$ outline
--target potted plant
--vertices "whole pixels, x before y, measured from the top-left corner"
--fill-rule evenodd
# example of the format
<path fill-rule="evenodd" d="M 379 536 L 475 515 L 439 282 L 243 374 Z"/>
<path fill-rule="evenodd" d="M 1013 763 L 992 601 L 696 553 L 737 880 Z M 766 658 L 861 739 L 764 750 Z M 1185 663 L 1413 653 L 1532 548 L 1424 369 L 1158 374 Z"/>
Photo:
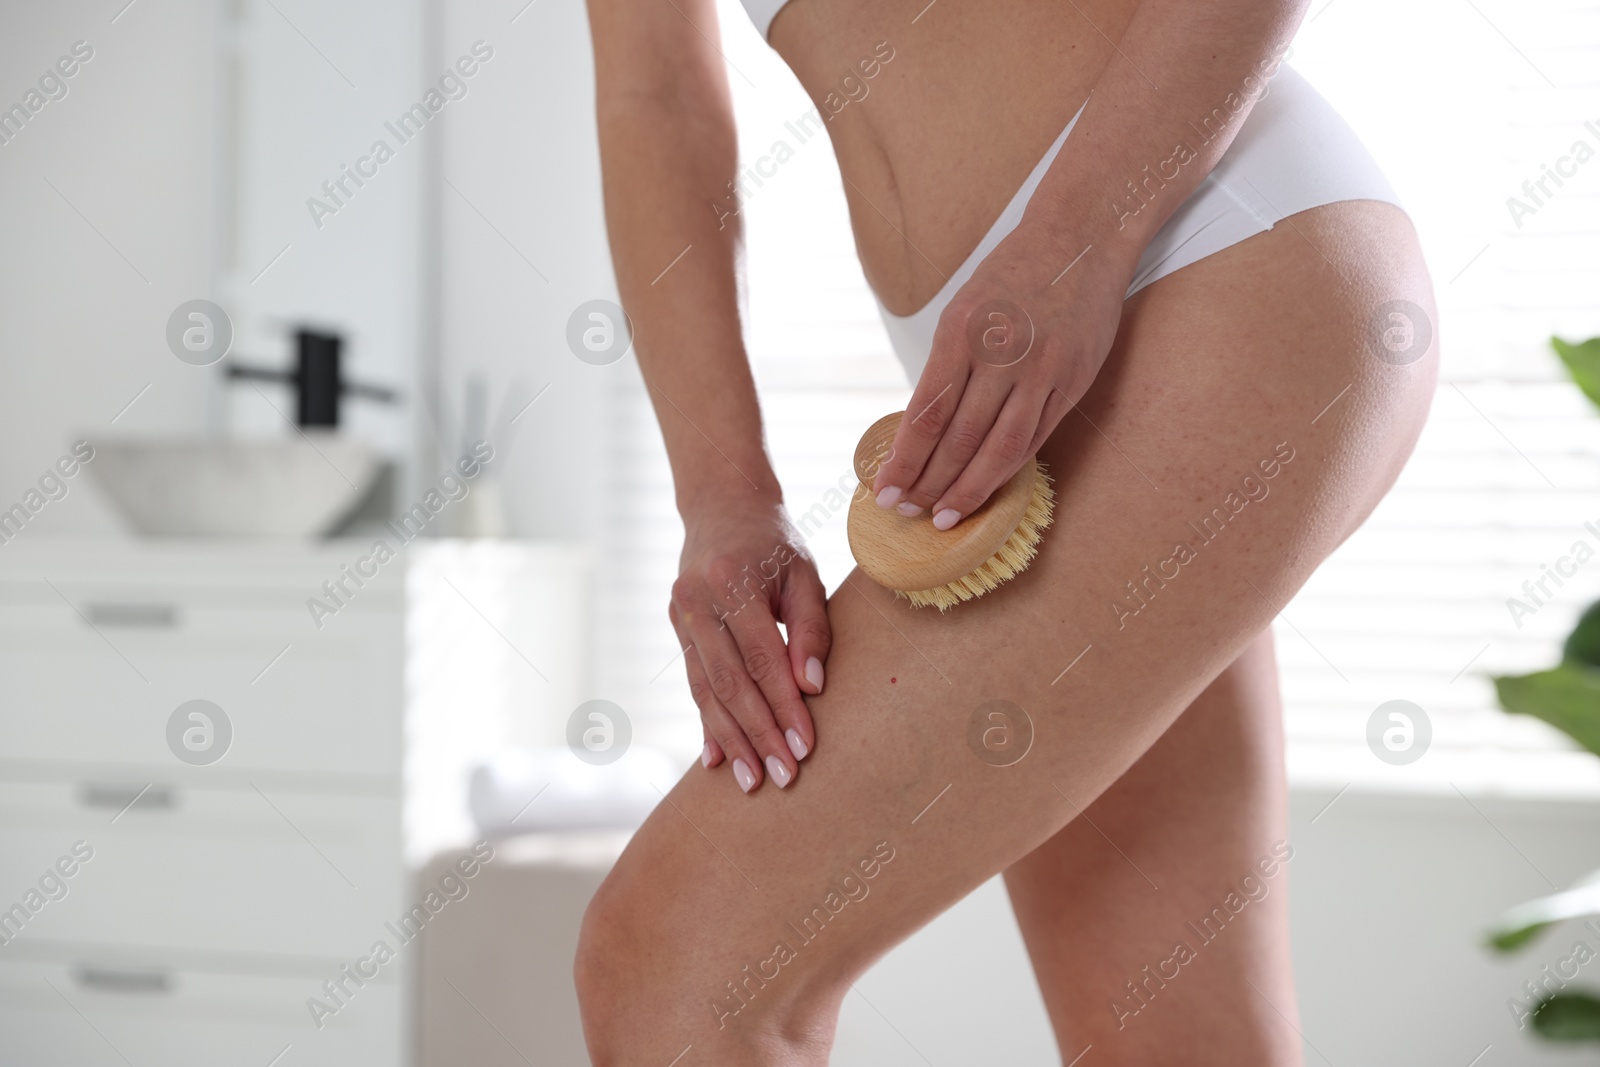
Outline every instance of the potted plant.
<path fill-rule="evenodd" d="M 1589 606 L 1563 645 L 1561 662 L 1553 668 L 1525 675 L 1498 676 L 1493 679 L 1500 705 L 1508 712 L 1535 716 L 1566 733 L 1587 750 L 1600 756 L 1600 604 Z M 1558 964 L 1555 974 L 1546 966 L 1543 983 L 1524 982 L 1525 1001 L 1520 1005 L 1513 997 L 1512 1010 L 1539 1035 L 1552 1040 L 1600 1042 L 1600 998 L 1589 992 L 1567 990 L 1567 980 L 1576 975 L 1577 968 L 1597 954 L 1583 941 Z M 1583 919 L 1585 928 L 1600 936 L 1600 873 L 1599 869 L 1582 878 L 1569 889 L 1515 906 L 1504 914 L 1489 935 L 1489 944 L 1498 951 L 1510 952 L 1526 944 L 1551 925 L 1565 920 Z M 1600 407 L 1600 337 L 1575 345 L 1553 338 L 1550 342 L 1578 387 Z M 1565 973 L 1567 963 L 1574 963 L 1572 975 Z"/>

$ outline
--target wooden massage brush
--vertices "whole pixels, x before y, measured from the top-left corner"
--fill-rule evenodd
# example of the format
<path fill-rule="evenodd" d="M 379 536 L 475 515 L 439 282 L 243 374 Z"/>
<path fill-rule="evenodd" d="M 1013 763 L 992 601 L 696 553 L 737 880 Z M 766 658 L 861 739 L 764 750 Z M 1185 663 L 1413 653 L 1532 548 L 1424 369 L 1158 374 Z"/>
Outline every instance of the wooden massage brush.
<path fill-rule="evenodd" d="M 937 530 L 926 513 L 910 519 L 892 508 L 878 508 L 870 488 L 884 457 L 888 456 L 904 412 L 896 412 L 877 421 L 863 435 L 854 454 L 855 471 L 862 488 L 853 495 L 848 518 L 848 537 L 853 556 L 866 575 L 917 607 L 936 606 L 942 611 L 992 590 L 1026 568 L 1035 555 L 1043 531 L 1053 519 L 1054 494 L 1045 466 L 1032 457 L 976 511 L 948 531 Z"/>

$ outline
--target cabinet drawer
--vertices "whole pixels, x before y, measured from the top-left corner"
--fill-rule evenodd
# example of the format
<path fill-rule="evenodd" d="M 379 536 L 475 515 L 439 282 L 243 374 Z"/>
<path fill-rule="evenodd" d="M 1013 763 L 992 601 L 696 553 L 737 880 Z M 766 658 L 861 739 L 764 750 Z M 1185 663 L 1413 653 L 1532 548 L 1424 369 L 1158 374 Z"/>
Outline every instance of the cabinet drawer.
<path fill-rule="evenodd" d="M 401 913 L 400 814 L 398 798 L 341 796 L 268 790 L 175 787 L 160 782 L 0 782 L 0 934 L 22 946 L 92 944 L 269 954 L 321 960 L 346 960 L 365 953 Z M 94 852 L 59 889 L 54 880 L 35 896 L 31 913 L 25 897 L 79 840 Z"/>
<path fill-rule="evenodd" d="M 402 987 L 398 980 L 368 982 L 319 1030 L 314 1026 L 305 1000 L 318 993 L 319 979 L 311 977 L 217 973 L 101 962 L 91 954 L 59 962 L 0 962 L 0 1067 L 30 1067 L 37 1064 L 160 1064 L 164 1067 L 214 1067 L 219 1064 L 345 1067 L 350 1064 L 398 1067 L 403 1063 Z"/>
<path fill-rule="evenodd" d="M 0 704 L 0 730 L 7 758 L 177 765 L 168 741 L 168 721 L 180 704 L 200 698 L 221 707 L 233 729 L 230 745 L 218 766 L 230 770 L 270 769 L 397 774 L 401 741 L 403 620 L 400 610 L 346 610 L 316 631 L 303 607 L 282 593 L 231 604 L 226 594 L 188 589 L 176 593 L 59 583 L 65 598 L 0 601 L 0 672 L 8 690 Z"/>

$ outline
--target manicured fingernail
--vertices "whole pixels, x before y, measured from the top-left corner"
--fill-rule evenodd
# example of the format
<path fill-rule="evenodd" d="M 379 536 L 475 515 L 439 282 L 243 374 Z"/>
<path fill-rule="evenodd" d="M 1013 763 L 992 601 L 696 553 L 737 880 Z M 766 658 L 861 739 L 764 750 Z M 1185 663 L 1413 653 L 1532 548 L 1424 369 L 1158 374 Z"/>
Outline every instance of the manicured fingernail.
<path fill-rule="evenodd" d="M 808 658 L 805 669 L 806 680 L 820 693 L 824 684 L 824 675 L 823 666 L 820 660 L 815 656 Z"/>
<path fill-rule="evenodd" d="M 933 526 L 942 531 L 950 529 L 960 521 L 962 515 L 953 509 L 946 508 L 936 513 L 933 518 Z"/>
<path fill-rule="evenodd" d="M 890 486 L 880 491 L 876 497 L 876 502 L 879 507 L 886 508 L 893 506 L 898 502 L 903 494 L 901 488 Z"/>
<path fill-rule="evenodd" d="M 703 765 L 708 768 L 712 765 L 713 759 L 713 751 L 709 741 L 704 744 L 701 760 Z"/>
<path fill-rule="evenodd" d="M 756 779 L 750 767 L 741 759 L 735 759 L 733 766 L 733 772 L 737 782 L 742 790 L 747 793 L 756 786 Z"/>
<path fill-rule="evenodd" d="M 789 749 L 797 761 L 803 760 L 809 751 L 799 734 L 793 727 L 786 731 L 785 736 Z"/>
<path fill-rule="evenodd" d="M 769 755 L 765 762 L 769 774 L 780 788 L 786 787 L 792 779 L 791 773 L 777 756 Z"/>
<path fill-rule="evenodd" d="M 921 513 L 923 509 L 919 506 L 907 501 L 899 504 L 896 509 L 901 515 L 909 518 L 915 517 Z"/>

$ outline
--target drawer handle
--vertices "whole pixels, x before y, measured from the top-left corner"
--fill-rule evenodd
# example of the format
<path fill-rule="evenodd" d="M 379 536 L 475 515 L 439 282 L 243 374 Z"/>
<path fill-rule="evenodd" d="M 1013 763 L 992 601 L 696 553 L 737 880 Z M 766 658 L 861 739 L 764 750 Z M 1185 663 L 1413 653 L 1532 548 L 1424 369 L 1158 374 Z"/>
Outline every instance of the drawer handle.
<path fill-rule="evenodd" d="M 131 785 L 108 783 L 85 782 L 80 785 L 80 801 L 88 807 L 124 810 L 134 806 L 140 809 L 171 809 L 176 807 L 176 791 L 173 787 L 162 785 Z"/>
<path fill-rule="evenodd" d="M 161 970 L 135 970 L 79 965 L 74 972 L 75 981 L 82 987 L 105 992 L 129 994 L 162 994 L 171 992 L 173 984 L 169 973 Z"/>
<path fill-rule="evenodd" d="M 85 605 L 85 615 L 92 625 L 121 628 L 169 629 L 177 626 L 178 609 L 175 604 L 145 603 L 92 602 Z"/>

